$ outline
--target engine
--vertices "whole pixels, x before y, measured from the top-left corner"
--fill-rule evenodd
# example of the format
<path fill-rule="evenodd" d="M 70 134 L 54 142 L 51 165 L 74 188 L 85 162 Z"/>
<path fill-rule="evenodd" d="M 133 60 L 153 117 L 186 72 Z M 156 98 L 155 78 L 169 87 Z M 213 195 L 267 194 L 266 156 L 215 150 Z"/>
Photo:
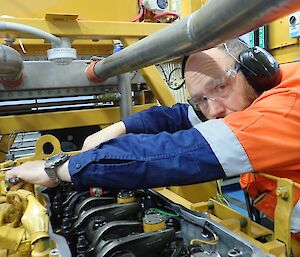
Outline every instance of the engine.
<path fill-rule="evenodd" d="M 52 250 L 53 255 L 59 253 L 63 256 L 98 257 L 173 257 L 186 256 L 201 257 L 208 256 L 212 257 L 271 256 L 262 252 L 257 246 L 252 245 L 244 239 L 221 225 L 208 218 L 206 213 L 193 212 L 170 201 L 153 190 L 119 191 L 104 191 L 99 188 L 93 188 L 89 191 L 81 192 L 76 191 L 69 184 L 52 189 L 47 189 L 43 192 L 48 200 L 48 208 L 51 214 L 50 219 L 53 231 L 52 236 L 58 247 Z"/>

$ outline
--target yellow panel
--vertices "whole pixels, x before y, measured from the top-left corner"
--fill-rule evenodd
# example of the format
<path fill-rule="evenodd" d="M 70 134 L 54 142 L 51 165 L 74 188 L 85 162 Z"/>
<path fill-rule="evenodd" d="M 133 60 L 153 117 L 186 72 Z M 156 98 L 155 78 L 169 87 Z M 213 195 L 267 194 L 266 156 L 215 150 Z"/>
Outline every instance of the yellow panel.
<path fill-rule="evenodd" d="M 181 0 L 181 15 L 184 16 L 182 17 L 187 16 L 201 7 L 209 0 Z"/>
<path fill-rule="evenodd" d="M 2 0 L 0 2 L 1 10 L 0 15 L 7 15 L 16 17 L 31 18 L 43 18 L 50 13 L 73 14 L 79 15 L 79 19 L 114 21 L 129 21 L 137 15 L 138 11 L 137 0 L 91 0 L 87 1 L 77 0 L 26 0 L 28 1 L 20 0 L 6 1 Z"/>
<path fill-rule="evenodd" d="M 124 37 L 142 37 L 147 36 L 152 33 L 158 30 L 165 28 L 169 24 L 155 23 L 142 23 L 126 22 L 104 21 L 90 21 L 86 20 L 66 21 L 60 20 L 50 21 L 46 21 L 42 19 L 1 19 L 4 21 L 13 22 L 30 26 L 34 27 L 53 34 L 60 37 L 67 37 L 73 39 L 87 39 L 91 40 L 102 39 L 118 39 L 123 36 Z M 0 37 L 5 38 L 5 37 L 18 38 L 37 38 L 35 36 L 17 31 L 0 31 Z"/>
<path fill-rule="evenodd" d="M 289 25 L 288 16 L 285 17 L 277 20 L 269 24 L 269 48 L 271 49 L 283 47 L 295 44 L 297 44 L 297 39 L 289 37 Z"/>
<path fill-rule="evenodd" d="M 169 187 L 170 190 L 180 196 L 184 198 L 193 203 L 202 202 L 209 200 L 211 198 L 216 196 L 217 192 L 216 186 L 216 182 L 215 181 L 211 181 L 211 182 L 202 183 L 198 184 L 183 186 L 177 186 Z M 202 193 L 200 195 L 199 191 L 200 192 Z"/>
<path fill-rule="evenodd" d="M 290 38 L 289 33 L 289 23 L 288 16 L 277 20 L 269 24 L 269 47 L 273 55 L 279 63 L 284 63 L 298 61 L 300 57 L 300 52 L 299 43 L 296 38 Z"/>
<path fill-rule="evenodd" d="M 298 45 L 290 45 L 290 46 L 271 50 L 272 55 L 274 56 L 279 63 L 286 63 L 290 62 L 299 61 L 300 59 L 300 46 Z"/>
<path fill-rule="evenodd" d="M 107 108 L 88 110 L 68 111 L 62 112 L 44 113 L 34 114 L 18 115 L 4 116 L 0 117 L 0 124 L 3 124 L 0 128 L 1 134 L 9 134 L 14 131 L 21 131 L 25 132 L 32 131 L 39 131 L 57 129 L 77 127 L 93 125 L 106 124 L 111 124 L 120 120 L 120 112 L 118 106 L 113 108 Z M 145 104 L 147 105 L 134 106 L 132 111 L 137 112 L 149 108 L 155 104 Z"/>

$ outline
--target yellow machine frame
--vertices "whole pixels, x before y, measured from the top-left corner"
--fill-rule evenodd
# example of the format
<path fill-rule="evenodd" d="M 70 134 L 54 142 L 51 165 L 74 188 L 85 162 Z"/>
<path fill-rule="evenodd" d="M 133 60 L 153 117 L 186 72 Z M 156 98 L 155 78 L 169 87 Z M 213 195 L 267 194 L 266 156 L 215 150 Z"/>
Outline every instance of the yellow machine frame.
<path fill-rule="evenodd" d="M 61 37 L 66 37 L 73 40 L 73 45 L 82 56 L 91 53 L 98 55 L 108 55 L 112 53 L 112 40 L 120 40 L 127 46 L 148 35 L 167 26 L 166 24 L 146 23 L 135 23 L 129 22 L 138 12 L 136 0 L 122 0 L 122 5 L 119 1 L 95 0 L 89 1 L 89 5 L 80 0 L 66 1 L 56 0 L 46 1 L 32 0 L 30 6 L 35 8 L 28 8 L 28 3 L 21 0 L 2 1 L 2 15 L 9 15 L 13 18 L 4 18 L 0 20 L 19 23 L 35 27 Z M 260 247 L 267 252 L 281 257 L 289 255 L 292 248 L 296 257 L 300 255 L 300 246 L 291 240 L 289 222 L 293 206 L 293 188 L 298 185 L 287 179 L 273 177 L 269 175 L 262 175 L 277 181 L 277 206 L 275 212 L 275 231 L 273 232 L 253 222 L 248 218 L 221 204 L 213 198 L 216 196 L 216 187 L 214 182 L 181 187 L 160 188 L 156 190 L 171 200 L 195 211 L 208 212 L 211 218 L 221 223 Z M 0 131 L 2 135 L 0 143 L 0 160 L 3 161 L 15 138 L 14 131 L 37 131 L 85 126 L 92 125 L 106 126 L 120 120 L 119 108 L 112 108 L 48 113 L 4 116 L 0 117 Z M 290 39 L 287 34 L 288 28 L 288 16 L 270 24 L 270 49 L 279 62 L 292 62 L 299 56 L 299 42 L 295 39 Z M 154 94 L 155 98 L 163 105 L 172 106 L 175 102 L 163 79 L 154 65 L 146 68 L 141 69 L 141 73 Z M 44 56 L 50 44 L 39 39 L 35 39 L 30 35 L 14 31 L 0 31 L 1 38 L 8 37 L 21 38 L 30 56 Z M 49 156 L 43 154 L 39 145 L 49 142 L 55 146 L 51 155 L 61 151 L 56 139 L 48 136 L 41 138 L 37 146 L 40 152 L 33 157 L 17 160 L 17 164 L 33 159 L 44 159 Z M 181 0 L 182 16 L 186 16 L 203 5 L 207 1 L 191 0 Z M 136 105 L 133 111 L 140 111 L 156 104 L 157 103 Z M 261 236 L 267 236 L 272 240 L 263 244 L 254 239 Z M 39 252 L 44 252 L 45 248 L 44 242 L 40 241 L 34 248 Z M 0 164 L 1 169 L 13 164 L 10 162 Z M 5 190 L 3 182 L 0 186 L 1 193 Z M 19 44 L 14 47 L 20 51 Z M 27 244 L 24 249 L 31 246 Z M 76 5 L 76 12 L 73 11 Z"/>

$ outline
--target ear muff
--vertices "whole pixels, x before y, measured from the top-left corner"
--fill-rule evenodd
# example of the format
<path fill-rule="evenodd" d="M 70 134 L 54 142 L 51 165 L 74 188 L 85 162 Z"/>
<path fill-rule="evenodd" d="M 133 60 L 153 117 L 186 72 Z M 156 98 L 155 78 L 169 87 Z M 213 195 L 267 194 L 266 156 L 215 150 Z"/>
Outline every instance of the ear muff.
<path fill-rule="evenodd" d="M 261 48 L 257 47 L 253 47 L 245 50 L 240 53 L 239 58 L 239 62 L 241 70 L 249 82 L 256 91 L 261 92 L 268 90 L 278 85 L 281 81 L 281 75 L 282 75 L 280 70 L 279 65 L 273 56 L 265 50 Z"/>

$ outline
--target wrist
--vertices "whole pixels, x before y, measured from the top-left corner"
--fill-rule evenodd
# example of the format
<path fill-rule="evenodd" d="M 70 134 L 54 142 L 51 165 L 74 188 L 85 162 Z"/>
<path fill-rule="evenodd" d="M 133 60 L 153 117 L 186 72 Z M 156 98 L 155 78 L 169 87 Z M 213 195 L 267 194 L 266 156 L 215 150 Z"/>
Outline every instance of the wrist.
<path fill-rule="evenodd" d="M 58 173 L 58 168 L 68 161 L 69 157 L 69 155 L 65 153 L 60 153 L 58 154 L 57 154 L 48 158 L 45 162 L 45 164 L 44 169 L 49 178 L 54 184 L 59 185 L 62 181 L 59 176 Z"/>
<path fill-rule="evenodd" d="M 57 168 L 57 175 L 61 181 L 67 182 L 71 182 L 71 176 L 70 176 L 68 168 L 69 160 L 67 161 Z"/>

